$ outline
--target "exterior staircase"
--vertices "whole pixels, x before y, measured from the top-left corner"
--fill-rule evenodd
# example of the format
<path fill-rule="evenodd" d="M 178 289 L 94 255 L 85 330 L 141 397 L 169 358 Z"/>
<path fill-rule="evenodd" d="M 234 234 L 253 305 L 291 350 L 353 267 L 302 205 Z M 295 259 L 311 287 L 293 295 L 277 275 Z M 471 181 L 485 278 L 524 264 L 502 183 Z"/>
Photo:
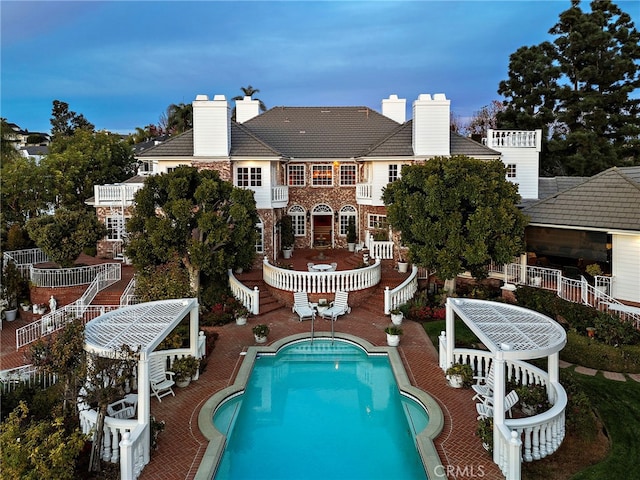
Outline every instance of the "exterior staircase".
<path fill-rule="evenodd" d="M 121 271 L 121 279 L 117 282 L 100 291 L 91 303 L 93 305 L 119 305 L 121 296 L 134 275 L 134 268 L 129 265 L 123 265 Z"/>

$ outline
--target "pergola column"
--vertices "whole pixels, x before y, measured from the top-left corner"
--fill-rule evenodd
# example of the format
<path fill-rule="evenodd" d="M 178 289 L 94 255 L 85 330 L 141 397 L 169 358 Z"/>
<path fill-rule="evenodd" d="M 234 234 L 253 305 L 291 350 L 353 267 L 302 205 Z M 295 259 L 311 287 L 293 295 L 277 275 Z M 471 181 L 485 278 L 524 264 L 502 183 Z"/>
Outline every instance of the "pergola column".
<path fill-rule="evenodd" d="M 446 302 L 446 351 L 447 353 L 445 370 L 451 366 L 454 362 L 455 334 L 455 315 L 454 310 L 451 304 L 451 300 L 449 297 Z"/>
<path fill-rule="evenodd" d="M 559 352 L 555 352 L 547 357 L 548 364 L 547 366 L 549 378 L 549 383 L 559 383 Z M 550 385 L 547 385 L 546 390 L 547 390 L 548 400 L 551 402 L 556 400 L 552 398 Z"/>
<path fill-rule="evenodd" d="M 505 361 L 502 351 L 496 351 L 494 359 L 494 377 L 493 400 L 493 439 L 494 443 L 493 450 L 494 462 L 498 463 L 500 450 L 499 445 L 499 435 L 498 427 L 504 423 L 505 377 Z"/>
<path fill-rule="evenodd" d="M 150 426 L 149 422 L 150 416 L 150 404 L 151 400 L 150 393 L 149 370 L 149 359 L 146 352 L 141 352 L 138 364 L 138 391 L 137 420 L 139 425 L 147 425 L 147 426 L 144 436 L 143 445 L 150 446 Z M 149 448 L 144 448 L 144 464 L 149 463 Z"/>

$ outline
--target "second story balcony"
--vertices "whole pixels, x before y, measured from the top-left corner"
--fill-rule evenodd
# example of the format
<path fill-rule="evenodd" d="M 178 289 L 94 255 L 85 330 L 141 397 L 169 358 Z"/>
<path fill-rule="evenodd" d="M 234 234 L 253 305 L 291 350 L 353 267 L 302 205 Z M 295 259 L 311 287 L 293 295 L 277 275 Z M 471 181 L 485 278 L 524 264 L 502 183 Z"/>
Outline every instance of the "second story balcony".
<path fill-rule="evenodd" d="M 133 200 L 135 193 L 143 187 L 143 183 L 128 183 L 124 184 L 94 185 L 94 206 L 129 206 L 133 204 Z"/>
<path fill-rule="evenodd" d="M 288 186 L 284 185 L 279 185 L 271 187 L 271 208 L 283 208 L 287 206 L 289 201 L 289 190 Z"/>

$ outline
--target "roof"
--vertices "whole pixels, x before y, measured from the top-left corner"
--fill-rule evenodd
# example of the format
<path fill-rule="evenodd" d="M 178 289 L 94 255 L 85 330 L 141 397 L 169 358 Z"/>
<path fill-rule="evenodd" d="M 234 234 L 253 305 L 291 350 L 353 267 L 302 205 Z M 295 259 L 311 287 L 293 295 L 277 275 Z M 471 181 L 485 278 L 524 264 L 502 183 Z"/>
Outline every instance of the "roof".
<path fill-rule="evenodd" d="M 531 224 L 540 224 L 578 227 L 583 229 L 640 231 L 640 166 L 636 167 L 613 167 L 567 189 L 525 207 L 523 211 L 529 218 Z"/>
<path fill-rule="evenodd" d="M 540 177 L 538 183 L 538 198 L 543 199 L 551 196 L 559 192 L 573 187 L 589 179 L 591 177 L 576 177 L 562 176 L 560 177 Z"/>
<path fill-rule="evenodd" d="M 525 359 L 541 358 L 560 351 L 566 344 L 566 332 L 560 324 L 548 317 L 538 312 L 515 305 L 491 301 L 462 298 L 449 298 L 447 302 L 455 312 L 476 335 L 485 346 L 493 353 L 500 351 L 505 359 Z"/>
<path fill-rule="evenodd" d="M 159 344 L 180 322 L 192 310 L 198 308 L 197 298 L 163 300 L 127 306 L 105 313 L 87 323 L 85 330 L 85 349 L 99 354 L 103 356 L 110 356 L 124 344 L 134 349 L 140 348 L 142 353 L 147 354 L 153 351 Z"/>
<path fill-rule="evenodd" d="M 367 107 L 281 107 L 273 108 L 241 124 L 231 121 L 231 156 L 260 157 L 284 157 L 293 159 L 349 158 L 413 156 L 412 139 L 413 120 L 401 124 Z M 193 157 L 193 129 L 140 153 L 139 157 Z M 499 157 L 500 153 L 466 137 L 450 132 L 450 155 L 467 155 L 477 157 Z"/>

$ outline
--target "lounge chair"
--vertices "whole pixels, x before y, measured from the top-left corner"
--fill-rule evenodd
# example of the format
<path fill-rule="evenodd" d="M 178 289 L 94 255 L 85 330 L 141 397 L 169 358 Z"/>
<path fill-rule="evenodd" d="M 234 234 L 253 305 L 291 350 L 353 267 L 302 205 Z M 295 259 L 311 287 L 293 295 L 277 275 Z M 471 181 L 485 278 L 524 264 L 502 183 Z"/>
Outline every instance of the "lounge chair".
<path fill-rule="evenodd" d="M 335 298 L 330 307 L 321 313 L 322 318 L 331 318 L 334 322 L 338 316 L 348 313 L 352 310 L 351 309 L 348 304 L 348 292 L 342 291 L 336 291 Z"/>
<path fill-rule="evenodd" d="M 109 417 L 121 419 L 129 419 L 134 417 L 136 411 L 138 395 L 134 394 L 127 394 L 124 398 L 112 403 L 107 406 L 107 413 Z"/>
<path fill-rule="evenodd" d="M 294 304 L 292 308 L 293 312 L 298 314 L 300 322 L 301 321 L 306 318 L 311 319 L 311 320 L 315 319 L 315 311 L 311 303 L 309 302 L 307 292 L 294 292 Z"/>
<path fill-rule="evenodd" d="M 504 411 L 508 413 L 512 419 L 512 409 L 519 400 L 516 390 L 512 390 L 504 399 Z M 478 419 L 486 417 L 492 417 L 493 413 L 492 396 L 489 402 L 485 403 L 477 403 L 476 407 L 478 414 Z"/>
<path fill-rule="evenodd" d="M 476 377 L 478 381 L 475 385 L 472 385 L 472 389 L 474 390 L 475 394 L 473 400 L 477 399 L 485 403 L 487 399 L 493 395 L 494 379 L 494 373 L 493 362 L 489 369 L 489 371 L 486 377 Z"/>
<path fill-rule="evenodd" d="M 151 394 L 156 396 L 161 403 L 161 398 L 170 394 L 176 396 L 172 388 L 175 383 L 173 379 L 174 373 L 166 370 L 166 362 L 164 357 L 160 356 L 149 359 L 149 378 L 151 390 Z"/>

